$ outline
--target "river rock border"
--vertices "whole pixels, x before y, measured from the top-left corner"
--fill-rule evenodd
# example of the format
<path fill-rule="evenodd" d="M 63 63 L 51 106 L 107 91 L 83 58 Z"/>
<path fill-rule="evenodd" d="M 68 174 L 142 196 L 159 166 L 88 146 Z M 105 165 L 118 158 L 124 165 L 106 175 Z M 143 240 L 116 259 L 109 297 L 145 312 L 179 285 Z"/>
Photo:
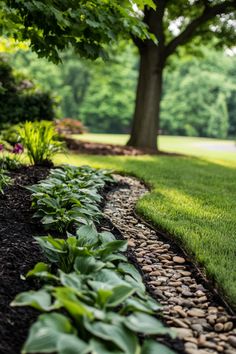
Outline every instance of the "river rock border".
<path fill-rule="evenodd" d="M 144 274 L 144 278 L 147 285 L 156 298 L 163 307 L 163 318 L 166 324 L 174 329 L 177 333 L 178 338 L 183 342 L 186 354 L 216 354 L 220 353 L 231 354 L 236 354 L 236 327 L 234 324 L 235 317 L 231 315 L 226 307 L 216 299 L 215 295 L 196 274 L 191 263 L 172 242 L 162 238 L 156 231 L 138 219 L 134 212 L 135 205 L 138 199 L 149 191 L 141 182 L 134 178 L 114 175 L 119 185 L 107 194 L 106 201 L 104 208 L 104 214 L 118 229 L 124 238 L 128 240 L 129 249 L 133 254 L 137 263 Z"/>

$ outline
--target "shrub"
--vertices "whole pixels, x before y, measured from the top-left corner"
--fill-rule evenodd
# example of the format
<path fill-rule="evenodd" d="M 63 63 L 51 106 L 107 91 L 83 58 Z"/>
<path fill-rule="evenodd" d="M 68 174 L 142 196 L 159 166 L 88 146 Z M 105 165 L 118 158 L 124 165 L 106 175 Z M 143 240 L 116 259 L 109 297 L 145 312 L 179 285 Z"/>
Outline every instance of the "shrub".
<path fill-rule="evenodd" d="M 0 57 L 0 124 L 1 126 L 9 123 L 16 124 L 20 122 L 24 122 L 27 120 L 32 120 L 32 121 L 45 119 L 48 120 L 53 120 L 55 115 L 54 108 L 55 104 L 54 100 L 49 93 L 38 90 L 31 81 L 23 79 L 18 79 L 16 75 L 14 75 L 12 68 L 4 59 Z"/>
<path fill-rule="evenodd" d="M 20 139 L 22 143 L 26 149 L 27 154 L 31 163 L 35 165 L 47 165 L 52 163 L 52 157 L 58 152 L 62 151 L 62 142 L 58 142 L 58 136 L 55 130 L 53 123 L 45 121 L 41 121 L 39 122 L 25 122 L 23 126 L 18 129 Z"/>
<path fill-rule="evenodd" d="M 56 128 L 59 134 L 83 134 L 85 131 L 85 129 L 82 122 L 79 121 L 71 118 L 62 118 L 64 119 L 56 120 L 55 125 L 56 123 Z"/>

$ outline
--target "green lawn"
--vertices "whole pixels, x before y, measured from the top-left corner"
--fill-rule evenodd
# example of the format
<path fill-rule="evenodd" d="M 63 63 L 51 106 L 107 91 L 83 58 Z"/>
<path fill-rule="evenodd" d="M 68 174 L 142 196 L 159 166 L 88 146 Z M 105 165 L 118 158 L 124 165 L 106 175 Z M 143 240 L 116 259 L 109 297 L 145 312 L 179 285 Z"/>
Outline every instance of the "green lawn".
<path fill-rule="evenodd" d="M 183 137 L 165 136 L 159 136 L 159 146 L 160 150 L 170 152 L 175 152 L 184 154 L 212 159 L 222 160 L 235 163 L 236 165 L 236 146 L 234 141 L 213 139 L 205 138 Z M 85 134 L 81 135 L 74 135 L 74 137 L 79 139 L 84 140 L 103 143 L 111 143 L 120 145 L 124 145 L 128 139 L 128 135 L 122 134 Z"/>
<path fill-rule="evenodd" d="M 55 162 L 63 162 L 77 165 L 88 164 L 98 167 L 110 168 L 125 173 L 134 175 L 142 179 L 152 187 L 151 192 L 139 200 L 137 207 L 138 212 L 155 225 L 167 231 L 175 237 L 177 241 L 205 267 L 206 271 L 218 284 L 231 304 L 236 308 L 236 264 L 235 260 L 236 250 L 236 161 L 225 158 L 209 160 L 192 157 L 169 157 L 165 156 L 157 157 L 151 156 L 129 157 L 109 157 L 68 154 L 67 156 L 58 156 Z"/>

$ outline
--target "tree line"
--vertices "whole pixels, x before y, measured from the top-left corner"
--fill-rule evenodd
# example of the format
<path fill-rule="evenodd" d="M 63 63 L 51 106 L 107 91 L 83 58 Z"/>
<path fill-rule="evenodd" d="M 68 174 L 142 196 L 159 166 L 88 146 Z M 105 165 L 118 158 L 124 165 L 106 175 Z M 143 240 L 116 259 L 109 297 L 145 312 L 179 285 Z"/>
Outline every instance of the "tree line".
<path fill-rule="evenodd" d="M 138 57 L 133 45 L 124 46 L 122 42 L 119 47 L 112 54 L 109 63 L 99 60 L 95 62 L 80 59 L 70 50 L 63 55 L 63 64 L 55 65 L 43 59 L 36 61 L 36 55 L 29 51 L 18 51 L 10 55 L 10 61 L 14 67 L 22 72 L 28 77 L 36 80 L 40 88 L 53 93 L 59 104 L 57 110 L 57 117 L 70 117 L 80 120 L 87 126 L 89 131 L 100 133 L 129 133 L 135 104 L 135 88 L 137 84 L 138 70 Z M 236 132 L 236 57 L 228 55 L 224 52 L 211 48 L 201 47 L 201 56 L 197 57 L 186 55 L 180 59 L 173 59 L 165 72 L 161 108 L 160 133 L 170 135 L 201 136 L 219 138 L 234 137 Z"/>

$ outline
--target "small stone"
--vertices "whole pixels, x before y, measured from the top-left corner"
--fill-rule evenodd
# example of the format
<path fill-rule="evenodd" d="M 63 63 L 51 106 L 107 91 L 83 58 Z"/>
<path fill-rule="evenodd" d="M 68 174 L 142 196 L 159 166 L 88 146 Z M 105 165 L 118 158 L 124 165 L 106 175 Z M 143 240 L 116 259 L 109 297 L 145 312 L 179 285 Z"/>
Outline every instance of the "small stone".
<path fill-rule="evenodd" d="M 227 317 L 225 316 L 221 316 L 217 318 L 216 322 L 219 323 L 226 323 L 227 321 Z"/>
<path fill-rule="evenodd" d="M 180 264 L 181 264 L 185 263 L 185 259 L 183 257 L 175 256 L 174 255 L 173 260 L 174 262 Z"/>
<path fill-rule="evenodd" d="M 152 267 L 148 266 L 143 266 L 142 269 L 147 272 L 152 272 Z"/>
<path fill-rule="evenodd" d="M 223 347 L 219 345 L 217 345 L 216 350 L 219 352 L 223 352 L 224 351 L 224 347 Z"/>
<path fill-rule="evenodd" d="M 159 271 L 155 270 L 157 271 L 153 271 L 149 274 L 152 276 L 160 276 L 161 275 L 160 271 Z"/>
<path fill-rule="evenodd" d="M 216 332 L 220 332 L 224 329 L 224 325 L 222 323 L 219 323 L 215 324 L 214 328 Z"/>
<path fill-rule="evenodd" d="M 205 311 L 202 310 L 197 308 L 192 308 L 192 309 L 188 311 L 188 315 L 192 317 L 205 317 Z"/>
<path fill-rule="evenodd" d="M 187 337 L 192 337 L 193 333 L 192 335 L 192 331 L 191 329 L 181 328 L 176 327 L 172 327 L 172 329 L 176 332 L 177 336 L 179 339 L 183 339 Z"/>
<path fill-rule="evenodd" d="M 201 333 L 203 332 L 203 328 L 201 324 L 192 324 L 191 327 L 193 330 L 200 334 Z"/>
<path fill-rule="evenodd" d="M 217 317 L 216 315 L 209 315 L 211 316 L 207 316 L 207 321 L 212 325 L 214 325 L 216 321 Z"/>
<path fill-rule="evenodd" d="M 193 349 L 197 350 L 198 348 L 198 346 L 194 343 L 190 342 L 186 342 L 184 346 L 185 346 L 185 350 Z"/>
<path fill-rule="evenodd" d="M 228 339 L 228 343 L 235 348 L 236 348 L 236 336 L 229 336 Z"/>
<path fill-rule="evenodd" d="M 224 331 L 227 332 L 233 329 L 233 322 L 229 321 L 230 322 L 226 322 L 224 325 Z"/>
<path fill-rule="evenodd" d="M 178 327 L 185 328 L 189 328 L 189 326 L 185 323 L 179 319 L 173 318 L 172 320 L 174 324 L 178 326 Z"/>
<path fill-rule="evenodd" d="M 187 290 L 183 290 L 185 291 L 182 291 L 182 295 L 186 297 L 192 297 L 193 295 L 193 293 Z"/>
<path fill-rule="evenodd" d="M 130 240 L 128 240 L 128 246 L 133 247 L 137 246 L 136 245 L 134 241 Z"/>

